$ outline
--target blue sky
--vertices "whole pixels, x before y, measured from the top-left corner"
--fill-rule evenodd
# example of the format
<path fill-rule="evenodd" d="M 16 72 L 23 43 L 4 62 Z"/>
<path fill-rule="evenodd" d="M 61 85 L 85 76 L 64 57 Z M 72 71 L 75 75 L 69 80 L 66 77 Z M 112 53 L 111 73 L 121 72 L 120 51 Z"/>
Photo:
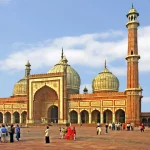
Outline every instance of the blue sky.
<path fill-rule="evenodd" d="M 148 0 L 141 1 L 137 0 L 127 0 L 125 1 L 117 0 L 62 0 L 0 0 L 0 53 L 1 51 L 0 60 L 0 97 L 8 97 L 12 95 L 14 84 L 20 79 L 24 77 L 25 63 L 29 60 L 32 66 L 32 74 L 41 73 L 46 73 L 59 61 L 62 47 L 64 48 L 64 52 L 69 64 L 80 74 L 81 80 L 81 93 L 85 84 L 91 92 L 91 84 L 94 77 L 100 72 L 101 72 L 104 66 L 104 61 L 106 58 L 108 69 L 116 75 L 120 82 L 120 91 L 124 91 L 126 87 L 126 62 L 125 58 L 127 54 L 127 30 L 125 25 L 127 21 L 126 15 L 131 7 L 133 1 L 134 6 L 140 15 L 138 19 L 140 23 L 139 31 L 139 53 L 142 57 L 139 61 L 140 79 L 140 84 L 143 89 L 142 111 L 150 111 L 149 105 L 150 103 L 150 94 L 149 89 L 150 77 L 149 79 L 150 69 L 149 65 L 150 63 L 149 55 L 150 57 L 150 21 L 148 17 L 150 14 L 150 1 Z"/>

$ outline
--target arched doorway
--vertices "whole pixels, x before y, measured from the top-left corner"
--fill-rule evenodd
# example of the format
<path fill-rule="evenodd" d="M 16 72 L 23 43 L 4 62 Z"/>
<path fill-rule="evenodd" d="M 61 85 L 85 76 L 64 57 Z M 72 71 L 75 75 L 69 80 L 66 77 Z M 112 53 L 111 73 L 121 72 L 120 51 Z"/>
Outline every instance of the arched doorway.
<path fill-rule="evenodd" d="M 0 123 L 3 123 L 3 115 L 0 111 Z"/>
<path fill-rule="evenodd" d="M 125 112 L 121 109 L 120 109 L 116 111 L 115 114 L 115 118 L 116 122 L 125 123 Z"/>
<path fill-rule="evenodd" d="M 147 118 L 142 118 L 142 122 L 146 127 L 148 123 Z"/>
<path fill-rule="evenodd" d="M 48 122 L 51 123 L 58 123 L 58 107 L 54 105 L 52 106 L 48 109 Z"/>
<path fill-rule="evenodd" d="M 21 122 L 24 124 L 26 124 L 27 112 L 25 110 L 23 113 L 22 111 L 21 118 L 22 118 Z"/>
<path fill-rule="evenodd" d="M 15 112 L 13 113 L 14 123 L 20 123 L 20 114 L 18 112 Z"/>
<path fill-rule="evenodd" d="M 111 111 L 107 109 L 107 110 L 104 111 L 103 116 L 103 122 L 106 123 L 112 123 L 112 111 Z"/>
<path fill-rule="evenodd" d="M 94 110 L 93 112 L 92 110 L 92 123 L 100 123 L 100 112 L 98 110 Z"/>
<path fill-rule="evenodd" d="M 54 101 L 58 101 L 58 96 L 55 90 L 51 88 L 46 85 L 44 86 L 37 91 L 34 96 L 33 109 L 33 118 L 35 122 L 37 122 L 41 123 L 41 119 L 44 118 L 48 119 L 48 122 L 53 121 L 50 119 L 49 121 L 49 118 L 46 118 L 50 115 L 47 116 L 47 112 L 48 108 L 47 109 L 47 104 L 54 103 Z M 56 115 L 58 115 L 58 107 L 57 109 L 56 107 L 52 110 L 55 110 L 57 113 Z M 58 122 L 58 117 L 56 117 L 57 119 Z"/>
<path fill-rule="evenodd" d="M 150 128 L 150 118 L 148 118 L 148 125 Z"/>
<path fill-rule="evenodd" d="M 7 112 L 4 114 L 5 118 L 4 123 L 11 123 L 11 116 L 10 112 Z"/>
<path fill-rule="evenodd" d="M 78 116 L 77 112 L 73 110 L 73 111 L 70 112 L 70 122 L 73 123 L 78 123 Z"/>
<path fill-rule="evenodd" d="M 85 110 L 84 109 L 81 113 L 81 122 L 84 123 L 89 123 L 89 115 L 87 111 Z"/>

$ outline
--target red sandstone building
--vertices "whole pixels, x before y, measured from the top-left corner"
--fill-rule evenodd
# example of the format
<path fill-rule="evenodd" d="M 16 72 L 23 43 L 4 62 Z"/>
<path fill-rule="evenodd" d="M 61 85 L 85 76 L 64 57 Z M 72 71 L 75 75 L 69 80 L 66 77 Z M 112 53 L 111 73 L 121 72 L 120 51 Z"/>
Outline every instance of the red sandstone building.
<path fill-rule="evenodd" d="M 99 122 L 103 124 L 104 123 L 120 122 L 125 123 L 133 123 L 138 126 L 141 122 L 150 123 L 150 113 L 141 113 L 142 88 L 140 87 L 139 78 L 138 64 L 140 57 L 138 53 L 138 48 L 137 31 L 139 24 L 138 19 L 139 13 L 132 7 L 127 15 L 128 21 L 126 25 L 128 32 L 128 49 L 126 58 L 127 64 L 127 88 L 122 92 L 118 92 L 119 86 L 119 81 L 115 75 L 109 71 L 105 64 L 103 71 L 98 74 L 93 80 L 92 85 L 93 93 L 89 95 L 86 87 L 84 90 L 84 94 L 79 94 L 80 84 L 80 77 L 78 73 L 68 64 L 68 60 L 63 56 L 63 52 L 60 60 L 58 64 L 57 64 L 45 74 L 38 74 L 30 75 L 31 66 L 29 62 L 26 64 L 25 75 L 22 79 L 17 82 L 14 87 L 14 91 L 12 96 L 7 98 L 0 98 L 0 122 L 9 123 L 22 123 L 35 124 L 48 123 L 55 122 L 61 124 L 66 124 L 67 122 L 76 123 L 88 123 L 90 124 Z"/>

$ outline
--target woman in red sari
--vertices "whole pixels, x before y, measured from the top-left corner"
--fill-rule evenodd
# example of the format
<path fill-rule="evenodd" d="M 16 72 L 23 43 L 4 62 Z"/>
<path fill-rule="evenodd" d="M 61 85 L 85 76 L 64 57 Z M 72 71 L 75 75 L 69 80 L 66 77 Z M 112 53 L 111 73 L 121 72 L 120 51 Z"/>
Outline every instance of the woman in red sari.
<path fill-rule="evenodd" d="M 67 123 L 66 127 L 67 126 L 65 138 L 69 140 L 73 139 L 72 136 L 72 131 L 69 125 Z"/>

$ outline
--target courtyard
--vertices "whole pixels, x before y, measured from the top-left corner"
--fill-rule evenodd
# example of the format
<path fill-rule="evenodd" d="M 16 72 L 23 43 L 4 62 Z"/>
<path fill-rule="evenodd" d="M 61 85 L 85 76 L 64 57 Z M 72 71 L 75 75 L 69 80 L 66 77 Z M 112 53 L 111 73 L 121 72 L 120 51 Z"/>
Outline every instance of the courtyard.
<path fill-rule="evenodd" d="M 56 150 L 76 150 L 80 149 L 85 150 L 129 150 L 150 150 L 150 141 L 149 143 L 150 135 L 150 128 L 146 128 L 144 133 L 141 133 L 137 127 L 134 131 L 111 131 L 110 129 L 108 134 L 105 134 L 105 128 L 102 128 L 102 135 L 96 135 L 96 128 L 95 126 L 91 127 L 87 127 L 83 125 L 81 128 L 77 124 L 76 129 L 77 133 L 77 137 L 76 141 L 63 139 L 59 139 L 59 126 L 50 126 L 50 137 L 51 143 L 49 144 L 45 144 L 44 137 L 44 135 L 45 127 L 41 126 L 42 127 L 37 127 L 21 128 L 21 138 L 19 142 L 15 141 L 14 143 L 4 143 L 0 143 L 0 150 L 19 150 L 17 149 L 24 150 L 49 150 L 47 149 Z"/>

